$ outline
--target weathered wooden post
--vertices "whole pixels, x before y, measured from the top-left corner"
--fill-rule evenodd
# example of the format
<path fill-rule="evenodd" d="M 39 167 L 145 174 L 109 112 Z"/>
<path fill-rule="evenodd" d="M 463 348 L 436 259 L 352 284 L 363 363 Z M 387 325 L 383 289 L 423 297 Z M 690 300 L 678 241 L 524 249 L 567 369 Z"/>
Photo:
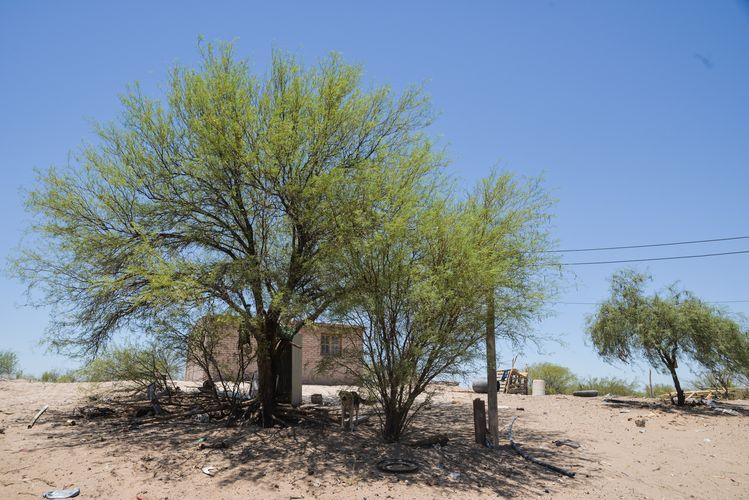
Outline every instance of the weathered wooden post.
<path fill-rule="evenodd" d="M 486 415 L 484 401 L 480 398 L 473 399 L 473 409 L 474 423 L 475 439 L 476 443 L 486 447 L 486 437 L 487 433 L 486 422 Z"/>
<path fill-rule="evenodd" d="M 494 290 L 492 289 L 488 294 L 487 298 L 486 327 L 487 382 L 488 418 L 488 427 L 491 446 L 497 446 L 498 442 L 498 413 L 497 390 L 496 348 L 495 345 L 495 305 Z"/>
<path fill-rule="evenodd" d="M 650 369 L 649 372 L 649 396 L 650 398 L 654 398 L 652 380 L 652 369 Z"/>

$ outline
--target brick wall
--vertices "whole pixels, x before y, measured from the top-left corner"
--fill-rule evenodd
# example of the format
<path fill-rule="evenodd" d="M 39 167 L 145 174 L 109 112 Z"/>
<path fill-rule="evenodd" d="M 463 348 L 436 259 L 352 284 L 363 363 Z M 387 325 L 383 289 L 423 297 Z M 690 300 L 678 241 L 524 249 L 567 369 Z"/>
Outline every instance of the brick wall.
<path fill-rule="evenodd" d="M 350 358 L 352 354 L 360 359 L 362 348 L 361 330 L 346 325 L 324 324 L 315 324 L 303 327 L 300 331 L 302 338 L 302 384 L 340 385 L 351 384 L 356 381 L 357 376 L 334 362 L 327 370 L 319 371 L 320 365 L 325 356 L 321 352 L 322 335 L 339 336 L 341 340 L 341 347 L 346 357 Z"/>
<path fill-rule="evenodd" d="M 348 359 L 352 355 L 359 357 L 362 350 L 361 329 L 343 325 L 317 323 L 309 326 L 305 326 L 300 330 L 301 342 L 297 339 L 302 348 L 302 384 L 341 385 L 354 383 L 357 376 L 336 363 L 329 363 L 323 370 L 320 365 L 325 357 L 321 352 L 322 337 L 326 335 L 340 337 L 340 345 Z M 234 325 L 222 325 L 214 350 L 214 358 L 221 369 L 225 378 L 232 377 L 236 374 L 238 365 L 238 327 Z M 185 369 L 185 380 L 192 381 L 202 381 L 207 379 L 205 372 L 194 360 L 188 360 Z M 248 381 L 257 370 L 256 362 L 252 361 L 244 374 Z M 253 339 L 253 352 L 255 347 Z"/>

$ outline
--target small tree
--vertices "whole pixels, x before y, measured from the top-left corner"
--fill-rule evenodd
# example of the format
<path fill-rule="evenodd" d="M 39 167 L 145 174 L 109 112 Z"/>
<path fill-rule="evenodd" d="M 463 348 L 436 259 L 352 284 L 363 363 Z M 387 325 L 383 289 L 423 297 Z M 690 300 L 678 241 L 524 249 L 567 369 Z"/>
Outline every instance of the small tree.
<path fill-rule="evenodd" d="M 0 375 L 4 375 L 9 376 L 18 372 L 18 359 L 16 353 L 8 350 L 9 351 L 0 351 Z"/>
<path fill-rule="evenodd" d="M 713 368 L 713 369 L 705 371 L 698 379 L 694 381 L 695 386 L 700 389 L 713 389 L 721 392 L 723 397 L 727 399 L 729 398 L 731 389 L 735 388 L 736 374 L 730 371 Z"/>
<path fill-rule="evenodd" d="M 439 375 L 461 375 L 481 352 L 481 340 L 485 338 L 486 292 L 494 287 L 499 321 L 496 327 L 509 334 L 521 322 L 529 318 L 529 304 L 545 296 L 539 282 L 524 278 L 543 271 L 537 251 L 542 242 L 535 238 L 543 224 L 537 224 L 546 205 L 534 205 L 536 190 L 516 182 L 509 176 L 496 176 L 487 181 L 492 194 L 486 206 L 472 197 L 466 204 L 454 204 L 439 189 L 436 179 L 409 180 L 394 166 L 369 185 L 369 195 L 362 193 L 361 209 L 350 215 L 366 220 L 356 226 L 370 228 L 366 238 L 342 242 L 345 257 L 340 263 L 340 275 L 350 283 L 351 293 L 345 307 L 348 321 L 363 328 L 363 353 L 343 353 L 337 361 L 361 376 L 361 382 L 381 408 L 383 438 L 389 442 L 396 441 L 429 398 L 428 384 Z M 490 239 L 497 247 L 504 243 L 505 253 L 485 250 Z M 487 225 L 482 238 L 477 238 L 477 228 Z M 376 195 L 387 202 L 373 204 L 370 199 Z M 416 185 L 404 189 L 409 181 Z"/>
<path fill-rule="evenodd" d="M 160 390 L 168 390 L 174 387 L 173 379 L 180 368 L 180 360 L 178 354 L 168 348 L 155 344 L 145 346 L 125 345 L 116 347 L 112 346 L 96 359 L 89 363 L 78 372 L 79 376 L 90 382 L 121 381 L 131 382 L 136 388 L 145 391 L 152 382 Z"/>
<path fill-rule="evenodd" d="M 689 361 L 706 368 L 718 366 L 746 367 L 748 362 L 749 338 L 739 325 L 719 310 L 701 301 L 689 292 L 671 286 L 663 292 L 648 296 L 644 289 L 652 277 L 633 271 L 621 271 L 611 278 L 611 297 L 601 305 L 596 313 L 588 318 L 587 330 L 599 355 L 608 360 L 629 363 L 642 356 L 654 368 L 671 375 L 677 395 L 677 405 L 685 405 L 685 396 L 676 371 L 680 361 Z"/>

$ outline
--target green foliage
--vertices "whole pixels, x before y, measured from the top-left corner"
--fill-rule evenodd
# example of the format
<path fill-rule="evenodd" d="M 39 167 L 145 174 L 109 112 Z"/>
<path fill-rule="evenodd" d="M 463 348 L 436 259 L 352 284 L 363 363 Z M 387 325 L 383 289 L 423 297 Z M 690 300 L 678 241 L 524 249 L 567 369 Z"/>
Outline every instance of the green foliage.
<path fill-rule="evenodd" d="M 588 389 L 597 390 L 600 395 L 610 394 L 620 396 L 643 396 L 644 394 L 637 389 L 638 385 L 636 381 L 629 382 L 623 379 L 615 377 L 589 377 L 578 381 L 575 390 L 583 390 Z"/>
<path fill-rule="evenodd" d="M 0 351 L 0 375 L 8 376 L 18 372 L 18 358 L 15 352 L 5 350 L 7 351 Z"/>
<path fill-rule="evenodd" d="M 732 391 L 737 386 L 738 377 L 731 371 L 715 369 L 703 372 L 700 377 L 693 381 L 694 386 L 699 389 L 713 389 L 720 392 L 724 398 L 728 399 Z"/>
<path fill-rule="evenodd" d="M 525 183 L 508 175 L 492 175 L 460 204 L 439 172 L 444 162 L 424 133 L 432 118 L 428 100 L 420 89 L 409 89 L 396 97 L 387 86 L 364 89 L 361 67 L 345 64 L 336 53 L 308 68 L 291 56 L 275 51 L 266 78 L 251 74 L 248 64 L 235 58 L 231 46 L 206 46 L 200 69 L 174 68 L 164 100 L 147 98 L 136 85 L 123 99 L 121 121 L 97 127 L 98 139 L 71 168 L 42 173 L 28 199 L 36 236 L 15 263 L 18 276 L 44 293 L 40 303 L 55 306 L 49 339 L 53 347 L 93 356 L 104 350 L 117 329 L 139 327 L 173 349 L 187 343 L 200 318 L 229 311 L 239 318 L 241 334 L 254 336 L 265 425 L 272 425 L 277 360 L 290 338 L 306 323 L 325 315 L 357 316 L 371 334 L 363 363 L 372 370 L 366 378 L 379 381 L 381 402 L 393 420 L 386 435 L 395 440 L 406 424 L 416 397 L 436 375 L 456 372 L 478 353 L 487 293 L 496 295 L 497 333 L 518 342 L 525 339 L 550 290 L 547 269 L 555 258 L 548 250 L 549 199 L 536 179 Z M 108 357 L 89 369 L 89 378 L 143 378 L 139 373 L 121 374 Z"/>
<path fill-rule="evenodd" d="M 570 369 L 562 366 L 547 362 L 535 363 L 529 367 L 529 378 L 532 380 L 544 380 L 546 393 L 551 394 L 570 394 L 577 383 L 577 377 Z"/>
<path fill-rule="evenodd" d="M 663 394 L 674 393 L 675 391 L 673 385 L 669 384 L 653 384 L 653 396 L 656 397 Z M 647 385 L 644 390 L 644 394 L 649 396 L 650 389 Z"/>
<path fill-rule="evenodd" d="M 170 381 L 175 378 L 181 367 L 179 355 L 170 349 L 155 344 L 147 346 L 127 345 L 119 347 L 113 347 L 89 363 L 79 371 L 80 377 L 84 380 L 91 382 L 124 381 L 132 382 L 139 387 L 144 388 L 154 382 L 159 389 L 166 389 L 170 385 Z"/>
<path fill-rule="evenodd" d="M 672 286 L 663 293 L 649 296 L 645 294 L 645 285 L 652 279 L 648 276 L 630 270 L 614 274 L 611 281 L 611 297 L 600 306 L 596 314 L 588 318 L 588 332 L 597 351 L 604 359 L 629 363 L 640 357 L 646 359 L 653 368 L 671 374 L 678 397 L 678 404 L 683 405 L 685 398 L 676 371 L 679 362 L 689 360 L 695 365 L 710 369 L 722 369 L 745 370 L 749 367 L 749 336 L 739 325 L 720 310 L 701 301 L 692 294 Z"/>
<path fill-rule="evenodd" d="M 14 265 L 19 278 L 43 292 L 37 302 L 54 306 L 49 339 L 53 347 L 94 357 L 121 327 L 139 327 L 174 344 L 184 341 L 195 323 L 206 314 L 230 310 L 242 318 L 243 328 L 257 339 L 261 385 L 276 380 L 275 361 L 290 335 L 282 326 L 297 328 L 325 313 L 346 294 L 347 283 L 335 271 L 343 242 L 359 239 L 367 232 L 363 211 L 383 205 L 379 197 L 370 205 L 360 205 L 360 195 L 391 169 L 404 173 L 402 190 L 410 190 L 414 179 L 432 175 L 442 163 L 422 131 L 432 121 L 428 100 L 419 89 L 409 89 L 395 97 L 388 86 L 363 88 L 361 67 L 345 64 L 336 53 L 308 68 L 289 55 L 274 51 L 271 66 L 262 78 L 252 74 L 247 63 L 236 59 L 231 45 L 203 47 L 201 68 L 174 67 L 164 99 L 145 97 L 137 84 L 122 99 L 122 117 L 118 123 L 97 126 L 98 140 L 68 169 L 52 169 L 39 175 L 37 186 L 26 201 L 35 218 L 33 237 Z M 262 391 L 264 409 L 274 407 L 274 385 Z"/>
<path fill-rule="evenodd" d="M 62 372 L 59 370 L 49 370 L 42 373 L 40 380 L 41 382 L 64 383 L 71 383 L 76 382 L 78 378 L 75 370 L 71 370 L 66 372 Z"/>
<path fill-rule="evenodd" d="M 366 238 L 340 242 L 344 251 L 338 273 L 350 283 L 350 290 L 342 309 L 349 321 L 362 327 L 364 351 L 334 361 L 348 366 L 354 374 L 363 366 L 362 383 L 369 393 L 374 394 L 383 412 L 383 438 L 388 441 L 397 441 L 425 400 L 416 401 L 435 377 L 460 374 L 479 353 L 484 336 L 485 302 L 487 291 L 495 287 L 501 326 L 508 335 L 520 333 L 515 327 L 531 318 L 537 301 L 542 300 L 545 290 L 535 278 L 544 271 L 544 258 L 539 251 L 543 241 L 546 200 L 535 184 L 525 185 L 508 175 L 494 176 L 485 182 L 463 204 L 456 204 L 430 179 L 410 178 L 395 166 L 371 180 L 361 192 L 358 215 L 367 229 Z"/>

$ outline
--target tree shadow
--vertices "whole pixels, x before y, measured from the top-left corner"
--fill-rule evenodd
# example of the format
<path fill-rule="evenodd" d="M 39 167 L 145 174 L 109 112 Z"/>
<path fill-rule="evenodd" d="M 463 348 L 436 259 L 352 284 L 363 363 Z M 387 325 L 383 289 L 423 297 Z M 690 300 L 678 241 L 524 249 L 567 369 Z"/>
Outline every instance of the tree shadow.
<path fill-rule="evenodd" d="M 526 461 L 510 448 L 505 431 L 500 446 L 490 449 L 474 443 L 472 409 L 468 404 L 437 403 L 430 405 L 414 423 L 403 443 L 385 444 L 379 437 L 379 426 L 376 416 L 352 432 L 335 425 L 312 425 L 266 429 L 253 426 L 230 426 L 224 419 L 202 423 L 192 420 L 174 420 L 138 425 L 117 410 L 113 415 L 67 425 L 70 412 L 49 412 L 49 438 L 45 444 L 48 449 L 88 446 L 106 449 L 108 454 L 120 456 L 133 463 L 142 471 L 164 480 L 178 480 L 208 465 L 216 466 L 215 485 L 221 487 L 241 482 L 285 483 L 300 493 L 313 495 L 324 488 L 356 485 L 366 490 L 369 485 L 401 481 L 432 488 L 435 493 L 459 490 L 469 494 L 490 493 L 509 497 L 559 492 L 577 482 L 584 482 L 595 475 L 597 460 L 590 450 L 553 446 L 551 441 L 567 439 L 563 433 L 538 431 L 516 424 L 513 430 L 515 442 L 533 457 L 578 472 L 577 479 L 570 479 L 536 464 Z M 386 473 L 377 468 L 377 463 L 384 458 L 411 459 L 419 465 L 418 471 L 406 474 Z M 449 435 L 449 442 L 444 446 L 416 448 L 406 444 L 437 433 Z"/>
<path fill-rule="evenodd" d="M 625 408 L 636 408 L 662 412 L 672 414 L 681 414 L 698 417 L 710 418 L 714 417 L 719 418 L 724 417 L 729 418 L 744 417 L 749 416 L 749 406 L 743 403 L 722 401 L 714 403 L 713 407 L 703 404 L 692 404 L 688 403 L 682 406 L 660 401 L 654 401 L 631 399 L 602 399 L 605 407 L 620 409 Z"/>

